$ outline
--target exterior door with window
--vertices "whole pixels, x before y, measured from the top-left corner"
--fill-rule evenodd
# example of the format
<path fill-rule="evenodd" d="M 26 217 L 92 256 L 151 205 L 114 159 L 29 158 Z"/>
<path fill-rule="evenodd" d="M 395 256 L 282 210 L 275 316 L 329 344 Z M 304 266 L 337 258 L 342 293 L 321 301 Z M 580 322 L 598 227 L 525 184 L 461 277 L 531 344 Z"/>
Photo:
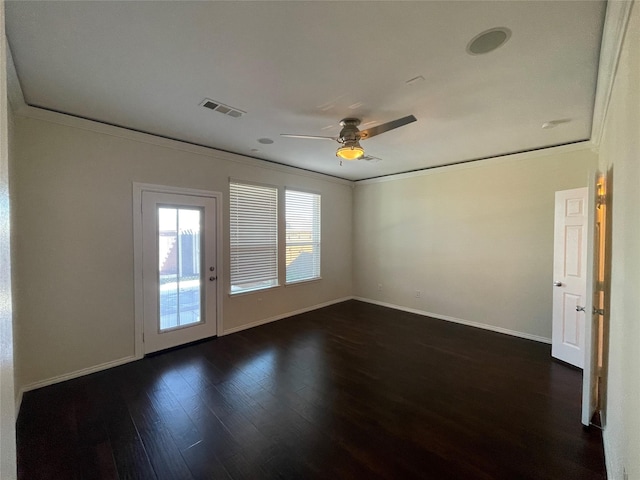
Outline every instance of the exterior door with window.
<path fill-rule="evenodd" d="M 142 197 L 143 324 L 144 354 L 149 353 L 217 335 L 217 279 L 218 275 L 216 257 L 216 198 L 144 191 Z"/>

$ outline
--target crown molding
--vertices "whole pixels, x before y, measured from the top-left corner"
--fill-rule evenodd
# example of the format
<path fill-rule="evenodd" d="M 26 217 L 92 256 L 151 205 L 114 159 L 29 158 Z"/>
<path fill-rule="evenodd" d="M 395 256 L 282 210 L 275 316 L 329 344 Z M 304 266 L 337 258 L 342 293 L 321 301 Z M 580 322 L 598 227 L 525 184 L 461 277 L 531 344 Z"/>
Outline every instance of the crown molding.
<path fill-rule="evenodd" d="M 212 148 L 132 130 L 126 128 L 32 106 L 26 104 L 18 108 L 14 108 L 15 115 L 93 132 L 180 151 L 214 158 L 220 160 L 241 164 L 272 171 L 303 176 L 338 184 L 352 186 L 353 182 L 349 180 L 273 162 L 253 158 Z"/>
<path fill-rule="evenodd" d="M 6 62 L 7 84 L 7 95 L 13 113 L 17 114 L 24 111 L 27 107 L 19 79 L 17 73 L 10 46 L 7 38 L 5 36 L 6 42 Z"/>
<path fill-rule="evenodd" d="M 593 118 L 591 140 L 595 147 L 599 146 L 603 134 L 604 126 L 609 105 L 624 39 L 634 0 L 608 0 L 602 38 Z"/>
<path fill-rule="evenodd" d="M 590 140 L 586 140 L 567 144 L 543 148 L 534 150 L 479 159 L 455 164 L 430 167 L 426 169 L 374 178 L 363 180 L 355 181 L 355 186 L 374 184 L 416 177 L 440 174 L 454 171 L 485 167 L 498 164 L 539 157 L 554 155 L 576 151 L 589 150 L 593 150 L 593 145 Z"/>

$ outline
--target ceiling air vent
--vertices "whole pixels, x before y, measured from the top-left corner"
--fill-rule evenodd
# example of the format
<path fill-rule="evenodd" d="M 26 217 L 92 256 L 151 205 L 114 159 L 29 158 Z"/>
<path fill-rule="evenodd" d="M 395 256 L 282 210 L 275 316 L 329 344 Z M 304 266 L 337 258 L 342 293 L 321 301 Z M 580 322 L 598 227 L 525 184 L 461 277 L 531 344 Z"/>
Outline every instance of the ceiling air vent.
<path fill-rule="evenodd" d="M 236 118 L 243 116 L 246 112 L 223 104 L 219 102 L 209 99 L 204 99 L 200 104 L 200 106 L 210 109 L 229 116 Z"/>

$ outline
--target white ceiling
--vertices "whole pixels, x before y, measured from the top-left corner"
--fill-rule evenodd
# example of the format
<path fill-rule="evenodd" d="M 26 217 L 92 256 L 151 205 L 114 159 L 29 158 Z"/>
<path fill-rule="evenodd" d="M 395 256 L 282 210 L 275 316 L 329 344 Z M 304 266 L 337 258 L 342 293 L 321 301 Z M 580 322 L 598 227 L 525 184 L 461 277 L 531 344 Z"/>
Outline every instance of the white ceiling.
<path fill-rule="evenodd" d="M 283 2 L 133 2 L 6 2 L 7 35 L 27 104 L 133 129 L 354 180 L 379 176 L 590 139 L 600 42 L 605 9 L 604 1 L 563 1 Z M 340 118 L 356 116 L 366 122 L 382 123 L 413 113 L 418 121 L 363 142 L 366 153 L 384 159 L 378 162 L 357 161 L 340 163 L 334 154 L 338 144 L 330 141 L 283 138 L 280 133 L 337 136 Z M 466 45 L 477 34 L 493 27 L 507 27 L 513 32 L 509 42 L 489 54 L 473 56 L 466 53 Z M 241 119 L 233 118 L 198 106 L 207 97 L 247 112 Z M 571 119 L 553 129 L 540 128 L 545 121 Z M 405 81 L 421 75 L 425 80 L 409 86 Z M 257 142 L 261 137 L 275 140 L 269 146 Z"/>

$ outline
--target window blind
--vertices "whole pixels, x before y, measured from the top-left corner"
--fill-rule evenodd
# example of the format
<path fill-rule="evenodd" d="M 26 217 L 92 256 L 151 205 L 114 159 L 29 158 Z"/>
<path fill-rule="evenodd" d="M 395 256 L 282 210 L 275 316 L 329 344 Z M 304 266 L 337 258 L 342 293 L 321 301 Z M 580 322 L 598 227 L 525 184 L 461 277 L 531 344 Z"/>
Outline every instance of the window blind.
<path fill-rule="evenodd" d="M 277 252 L 278 248 L 277 229 L 277 204 L 278 190 L 274 187 L 263 186 L 230 182 L 230 269 L 231 293 L 238 293 L 272 287 L 278 284 Z"/>
<path fill-rule="evenodd" d="M 285 199 L 286 221 L 286 283 L 292 283 L 320 278 L 321 239 L 320 224 L 321 196 L 317 194 L 286 189 Z"/>

